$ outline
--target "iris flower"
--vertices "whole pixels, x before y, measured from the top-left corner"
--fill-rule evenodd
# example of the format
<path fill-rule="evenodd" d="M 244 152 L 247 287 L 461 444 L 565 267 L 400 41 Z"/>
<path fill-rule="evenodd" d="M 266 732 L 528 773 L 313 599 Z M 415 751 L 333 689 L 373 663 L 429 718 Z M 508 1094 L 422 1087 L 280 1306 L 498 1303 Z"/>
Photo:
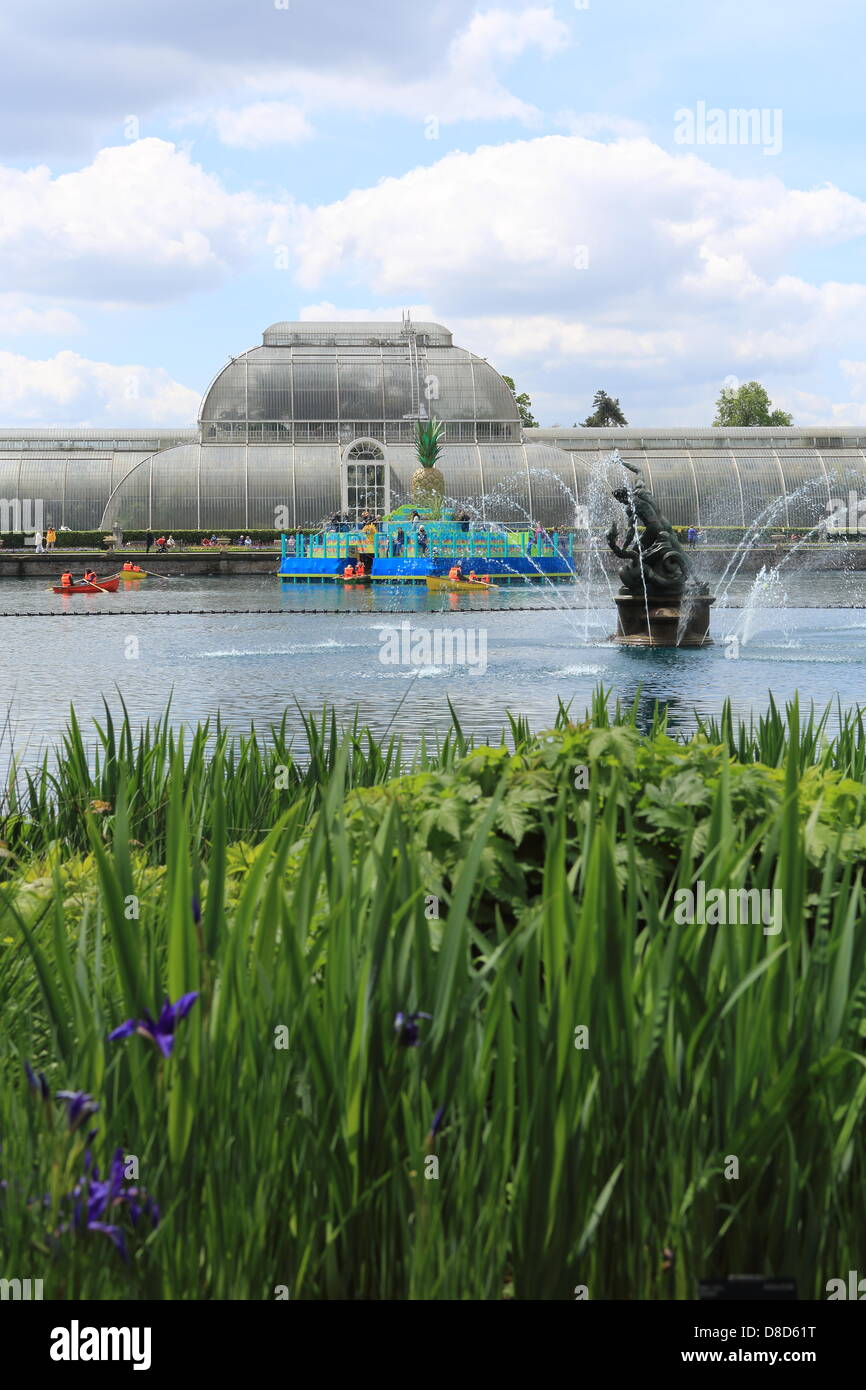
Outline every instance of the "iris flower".
<path fill-rule="evenodd" d="M 57 1098 L 67 1102 L 68 1114 L 68 1122 L 70 1130 L 75 1130 L 83 1121 L 99 1109 L 99 1105 L 85 1092 L 62 1091 L 57 1093 Z"/>
<path fill-rule="evenodd" d="M 109 1034 L 109 1040 L 118 1040 L 136 1033 L 152 1040 L 158 1046 L 164 1057 L 168 1058 L 172 1051 L 176 1024 L 186 1016 L 198 997 L 198 991 L 184 994 L 174 1005 L 166 998 L 158 1019 L 155 1022 L 147 1011 L 143 1020 L 127 1020 Z"/>
<path fill-rule="evenodd" d="M 50 1100 L 50 1091 L 44 1073 L 35 1074 L 26 1058 L 24 1064 L 28 1082 L 32 1090 L 37 1094 L 45 1101 Z"/>
<path fill-rule="evenodd" d="M 420 1044 L 420 1031 L 416 1021 L 422 1018 L 428 1020 L 432 1020 L 432 1015 L 421 1011 L 405 1014 L 401 1011 L 396 1014 L 394 1022 L 394 1027 L 397 1033 L 397 1040 L 400 1045 L 406 1047 L 414 1047 Z"/>
<path fill-rule="evenodd" d="M 108 1177 L 100 1181 L 98 1168 L 94 1166 L 90 1174 L 88 1162 L 83 1176 L 68 1197 L 73 1202 L 72 1221 L 64 1229 L 72 1228 L 75 1232 L 90 1231 L 105 1235 L 112 1241 L 124 1260 L 128 1262 L 125 1232 L 114 1220 L 105 1220 L 127 1210 L 134 1228 L 143 1214 L 149 1216 L 154 1228 L 159 1224 L 159 1209 L 155 1202 L 140 1187 L 124 1185 L 122 1150 L 117 1149 L 112 1157 Z"/>

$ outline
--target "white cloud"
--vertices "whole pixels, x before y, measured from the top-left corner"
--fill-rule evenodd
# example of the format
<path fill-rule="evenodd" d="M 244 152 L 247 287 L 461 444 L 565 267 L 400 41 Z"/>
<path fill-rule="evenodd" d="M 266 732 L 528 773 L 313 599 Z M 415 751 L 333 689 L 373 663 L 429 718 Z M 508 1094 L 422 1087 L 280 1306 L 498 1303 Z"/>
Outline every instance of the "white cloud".
<path fill-rule="evenodd" d="M 313 130 L 302 110 L 287 101 L 262 101 L 238 108 L 219 108 L 209 115 L 192 119 L 212 122 L 222 143 L 232 148 L 255 149 L 265 146 L 284 144 L 297 144 L 312 137 Z"/>
<path fill-rule="evenodd" d="M 50 359 L 38 360 L 0 351 L 0 417 L 8 423 L 45 425 L 46 421 L 69 425 L 84 424 L 96 426 L 121 423 L 129 427 L 152 424 L 194 426 L 200 399 L 199 394 L 173 380 L 164 369 L 132 365 L 123 366 L 90 360 L 70 351 L 61 351 Z"/>
<path fill-rule="evenodd" d="M 480 120 L 516 120 L 529 125 L 542 121 L 542 112 L 503 85 L 501 71 L 531 48 L 548 57 L 568 46 L 569 32 L 550 7 L 532 6 L 517 11 L 497 8 L 473 16 L 466 27 L 452 39 L 439 62 L 425 62 L 425 55 L 436 50 L 421 43 L 417 61 L 390 72 L 382 61 L 350 65 L 337 71 L 325 66 L 291 67 L 251 76 L 247 85 L 270 96 L 280 92 L 289 93 L 302 110 L 338 109 L 351 111 L 353 116 L 388 113 L 430 124 Z M 200 112 L 189 119 L 204 119 Z"/>
<path fill-rule="evenodd" d="M 773 403 L 793 413 L 795 423 L 805 425 L 821 425 L 836 424 L 841 426 L 866 424 L 866 404 L 863 400 L 837 401 L 825 394 L 794 389 L 780 394 L 779 399 Z"/>
<path fill-rule="evenodd" d="M 120 128 L 125 113 L 136 113 L 144 131 L 152 114 L 192 110 L 199 119 L 218 107 L 223 115 L 253 89 L 267 102 L 289 91 L 303 93 L 313 106 L 374 110 L 422 117 L 431 110 L 442 120 L 485 118 L 532 119 L 535 109 L 503 87 L 499 73 L 530 48 L 548 56 L 567 44 L 568 32 L 551 7 L 504 0 L 485 12 L 468 16 L 466 0 L 438 0 L 432 5 L 407 4 L 406 0 L 376 0 L 373 5 L 292 0 L 288 7 L 223 0 L 153 0 L 145 5 L 118 5 L 116 0 L 39 0 L 6 0 L 0 20 L 6 61 L 0 95 L 0 147 L 16 154 L 91 149 L 95 133 Z M 261 118 L 239 111 L 222 126 L 231 134 L 252 119 L 260 145 L 266 131 Z M 280 131 L 269 127 L 268 144 Z"/>
<path fill-rule="evenodd" d="M 290 232 L 302 286 L 313 287 L 335 276 L 360 283 L 388 302 L 427 301 L 433 318 L 452 326 L 456 340 L 562 398 L 569 372 L 582 399 L 600 369 L 609 389 L 621 388 L 646 400 L 643 419 L 671 402 L 687 382 L 692 394 L 681 397 L 691 419 L 696 405 L 729 374 L 766 377 L 769 386 L 807 372 L 838 374 L 840 350 L 860 340 L 866 305 L 866 284 L 813 283 L 794 273 L 796 256 L 866 235 L 866 203 L 838 189 L 790 190 L 777 177 L 745 178 L 712 167 L 693 155 L 669 154 L 644 138 L 608 144 L 561 134 L 449 154 L 437 163 L 353 192 L 335 203 L 297 212 Z"/>
<path fill-rule="evenodd" d="M 61 308 L 37 309 L 26 303 L 19 294 L 0 294 L 0 332 L 10 336 L 27 335 L 64 336 L 81 331 L 81 323 L 75 315 Z"/>
<path fill-rule="evenodd" d="M 243 264 L 263 245 L 264 226 L 274 209 L 249 193 L 229 194 L 217 180 L 169 142 L 150 138 L 102 150 L 87 167 L 55 177 L 45 165 L 25 170 L 0 167 L 0 288 L 112 302 L 154 302 L 218 284 L 229 270 Z"/>
<path fill-rule="evenodd" d="M 706 302 L 726 300 L 751 275 L 756 286 L 769 267 L 778 276 L 791 253 L 866 234 L 866 203 L 836 189 L 787 190 L 778 178 L 738 178 L 693 156 L 672 155 L 645 139 L 601 143 L 578 137 L 550 136 L 449 154 L 436 163 L 349 193 L 340 201 L 303 212 L 295 228 L 301 283 L 312 287 L 333 272 L 365 274 L 376 291 L 392 294 L 419 288 L 455 303 L 468 295 L 492 305 L 513 293 L 542 311 L 555 304 L 572 310 L 629 301 L 631 318 L 641 314 L 640 294 L 656 314 L 655 295 L 662 284 L 682 301 L 700 293 Z M 575 269 L 576 255 L 585 246 L 589 268 Z"/>
<path fill-rule="evenodd" d="M 603 136 L 614 136 L 622 138 L 639 138 L 647 135 L 647 129 L 644 123 L 633 119 L 600 112 L 578 112 L 571 110 L 565 110 L 555 114 L 554 124 L 563 129 L 569 134 L 582 136 L 588 138 L 599 138 Z"/>
<path fill-rule="evenodd" d="M 363 322 L 367 321 L 388 322 L 400 322 L 403 314 L 408 310 L 415 322 L 434 320 L 433 308 L 426 304 L 404 304 L 400 306 L 390 306 L 370 308 L 340 308 L 328 301 L 322 301 L 317 304 L 303 306 L 299 312 L 299 321 L 318 322 Z"/>
<path fill-rule="evenodd" d="M 866 361 L 858 361 L 843 359 L 840 364 L 844 374 L 848 380 L 851 393 L 854 399 L 861 402 L 866 401 Z"/>

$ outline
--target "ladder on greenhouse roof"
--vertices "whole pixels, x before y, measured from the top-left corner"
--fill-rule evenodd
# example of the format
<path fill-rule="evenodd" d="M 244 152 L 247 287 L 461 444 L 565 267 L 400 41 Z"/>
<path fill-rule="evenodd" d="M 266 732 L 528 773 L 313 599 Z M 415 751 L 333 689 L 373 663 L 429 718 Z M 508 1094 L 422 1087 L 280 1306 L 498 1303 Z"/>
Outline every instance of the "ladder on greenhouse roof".
<path fill-rule="evenodd" d="M 412 379 L 412 398 L 415 409 L 409 418 L 427 419 L 427 411 L 421 399 L 420 368 L 417 344 L 414 327 L 411 320 L 411 313 L 408 309 L 402 312 L 402 329 L 407 338 L 410 370 Z"/>

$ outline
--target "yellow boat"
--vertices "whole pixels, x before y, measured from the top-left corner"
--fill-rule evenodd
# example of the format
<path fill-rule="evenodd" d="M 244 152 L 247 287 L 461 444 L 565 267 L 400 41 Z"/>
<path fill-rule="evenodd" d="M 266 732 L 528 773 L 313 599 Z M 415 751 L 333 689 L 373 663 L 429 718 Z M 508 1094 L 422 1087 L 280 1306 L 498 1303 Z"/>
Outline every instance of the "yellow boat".
<path fill-rule="evenodd" d="M 485 592 L 498 587 L 497 585 L 485 583 L 479 581 L 471 582 L 467 580 L 452 580 L 446 576 L 437 577 L 427 576 L 426 583 L 428 590 L 433 591 L 458 592 L 474 592 L 478 591 Z"/>

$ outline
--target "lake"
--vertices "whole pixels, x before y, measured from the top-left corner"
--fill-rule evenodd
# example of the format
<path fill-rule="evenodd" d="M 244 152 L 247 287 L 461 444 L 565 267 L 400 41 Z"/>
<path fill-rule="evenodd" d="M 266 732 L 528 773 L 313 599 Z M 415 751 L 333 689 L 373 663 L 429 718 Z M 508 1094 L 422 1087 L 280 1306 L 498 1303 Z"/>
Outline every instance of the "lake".
<path fill-rule="evenodd" d="M 551 723 L 560 699 L 581 715 L 598 684 L 630 704 L 639 692 L 647 716 L 656 700 L 667 705 L 672 729 L 693 728 L 695 715 L 717 714 L 726 696 L 740 716 L 764 710 L 769 690 L 782 702 L 799 690 L 802 701 L 866 703 L 866 575 L 786 574 L 786 595 L 772 584 L 755 591 L 751 580 L 734 581 L 725 604 L 717 600 L 711 620 L 716 644 L 703 650 L 621 649 L 609 642 L 616 618 L 608 587 L 534 586 L 476 596 L 434 595 L 414 586 L 351 589 L 284 585 L 272 576 L 218 579 L 148 579 L 137 589 L 106 596 L 55 597 L 40 580 L 0 580 L 0 622 L 0 705 L 7 718 L 0 753 L 7 767 L 11 745 L 28 762 L 62 730 L 72 703 L 82 723 L 101 715 L 103 698 L 117 711 L 122 695 L 136 724 L 161 713 L 171 695 L 176 722 L 196 722 L 218 711 L 231 729 L 264 728 L 288 709 L 290 726 L 301 727 L 296 705 L 315 710 L 327 701 L 346 719 L 356 709 L 374 732 L 397 731 L 413 745 L 423 729 L 430 736 L 448 728 L 450 698 L 467 733 L 498 740 L 506 709 L 525 715 L 536 729 Z"/>

